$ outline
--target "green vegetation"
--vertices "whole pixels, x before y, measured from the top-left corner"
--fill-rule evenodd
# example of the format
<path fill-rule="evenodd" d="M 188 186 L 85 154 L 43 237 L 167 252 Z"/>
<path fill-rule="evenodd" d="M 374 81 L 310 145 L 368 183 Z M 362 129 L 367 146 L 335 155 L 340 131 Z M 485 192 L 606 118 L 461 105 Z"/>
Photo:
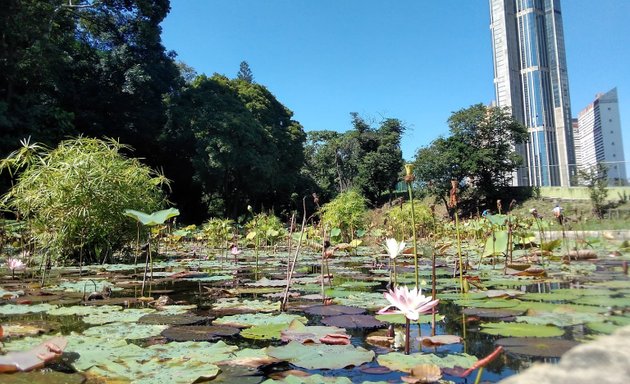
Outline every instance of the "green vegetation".
<path fill-rule="evenodd" d="M 334 199 L 322 207 L 323 214 L 322 219 L 323 222 L 329 230 L 336 228 L 340 228 L 343 241 L 350 241 L 356 237 L 356 230 L 365 229 L 366 225 L 366 217 L 367 211 L 365 198 L 353 190 L 351 190 L 340 194 Z"/>
<path fill-rule="evenodd" d="M 55 260 L 77 260 L 81 258 L 88 262 L 100 261 L 128 242 L 135 239 L 136 225 L 123 215 L 124 209 L 133 208 L 138 210 L 153 211 L 165 202 L 161 188 L 168 180 L 136 160 L 122 156 L 121 151 L 127 148 L 113 140 L 106 141 L 84 138 L 62 141 L 56 149 L 51 150 L 35 145 L 26 145 L 2 161 L 2 168 L 20 172 L 13 187 L 2 198 L 2 203 L 22 220 L 27 221 L 30 234 L 39 249 L 43 249 Z"/>

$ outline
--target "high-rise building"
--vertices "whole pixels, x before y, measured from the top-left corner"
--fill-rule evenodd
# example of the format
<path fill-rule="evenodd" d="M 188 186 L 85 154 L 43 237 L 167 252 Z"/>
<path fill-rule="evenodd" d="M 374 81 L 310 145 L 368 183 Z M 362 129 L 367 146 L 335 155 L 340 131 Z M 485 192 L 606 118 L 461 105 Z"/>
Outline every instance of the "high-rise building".
<path fill-rule="evenodd" d="M 576 149 L 579 148 L 578 167 L 585 170 L 591 169 L 599 163 L 605 165 L 608 171 L 609 183 L 615 185 L 625 185 L 627 179 L 618 101 L 617 89 L 615 88 L 604 94 L 598 94 L 593 102 L 586 107 L 579 113 L 577 135 L 575 139 Z"/>
<path fill-rule="evenodd" d="M 548 186 L 568 186 L 575 180 L 576 172 L 567 70 L 561 12 L 560 0 L 490 0 L 491 28 L 494 65 L 494 80 L 497 105 L 510 107 L 513 116 L 527 127 L 529 135 L 528 141 L 515 147 L 524 159 L 524 166 L 517 171 L 513 180 L 513 185 Z"/>

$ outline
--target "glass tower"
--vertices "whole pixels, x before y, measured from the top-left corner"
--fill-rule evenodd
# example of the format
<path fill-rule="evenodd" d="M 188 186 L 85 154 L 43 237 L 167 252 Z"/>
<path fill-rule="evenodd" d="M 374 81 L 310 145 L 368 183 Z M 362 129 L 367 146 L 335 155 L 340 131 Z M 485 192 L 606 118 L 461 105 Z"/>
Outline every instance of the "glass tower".
<path fill-rule="evenodd" d="M 517 145 L 516 149 L 524 159 L 524 165 L 514 174 L 513 185 L 537 186 L 568 186 L 575 181 L 576 172 L 567 70 L 560 3 L 560 0 L 490 0 L 490 8 L 496 102 L 499 106 L 509 106 L 513 116 L 527 127 L 529 135 L 528 143 Z"/>

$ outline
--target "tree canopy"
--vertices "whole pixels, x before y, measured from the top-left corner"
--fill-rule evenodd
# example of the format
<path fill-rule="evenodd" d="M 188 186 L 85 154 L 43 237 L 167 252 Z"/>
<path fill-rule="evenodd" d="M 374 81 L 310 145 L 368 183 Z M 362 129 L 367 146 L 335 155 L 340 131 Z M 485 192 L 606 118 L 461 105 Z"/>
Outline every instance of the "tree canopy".
<path fill-rule="evenodd" d="M 453 113 L 448 120 L 450 136 L 437 138 L 429 146 L 421 148 L 417 151 L 415 161 L 415 173 L 418 181 L 432 194 L 446 202 L 446 196 L 451 187 L 451 180 L 456 180 L 462 189 L 469 193 L 470 201 L 476 204 L 497 199 L 498 189 L 509 185 L 513 173 L 523 161 L 514 149 L 514 144 L 523 142 L 528 137 L 525 127 L 514 119 L 507 109 L 477 104 Z"/>

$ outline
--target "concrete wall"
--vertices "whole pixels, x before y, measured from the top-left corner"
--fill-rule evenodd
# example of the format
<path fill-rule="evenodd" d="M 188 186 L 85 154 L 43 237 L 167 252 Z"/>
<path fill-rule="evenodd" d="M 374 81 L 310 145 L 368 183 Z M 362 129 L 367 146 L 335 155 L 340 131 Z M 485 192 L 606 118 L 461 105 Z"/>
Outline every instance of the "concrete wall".
<path fill-rule="evenodd" d="M 539 187 L 540 197 L 544 198 L 557 199 L 584 200 L 590 200 L 588 188 L 584 187 Z M 607 201 L 616 201 L 620 200 L 620 195 L 624 197 L 624 191 L 626 196 L 630 197 L 630 186 L 624 186 L 620 187 L 608 187 L 608 191 Z"/>

